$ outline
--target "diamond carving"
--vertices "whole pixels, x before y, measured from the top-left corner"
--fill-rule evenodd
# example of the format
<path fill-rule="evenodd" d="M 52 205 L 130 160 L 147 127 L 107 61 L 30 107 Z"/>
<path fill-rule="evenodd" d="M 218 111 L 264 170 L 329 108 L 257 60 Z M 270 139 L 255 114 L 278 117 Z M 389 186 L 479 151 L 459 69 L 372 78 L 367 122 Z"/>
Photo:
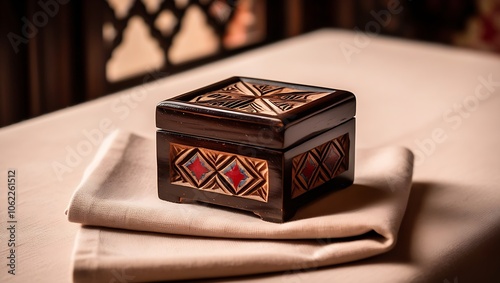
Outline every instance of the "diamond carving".
<path fill-rule="evenodd" d="M 207 168 L 206 161 L 197 153 L 187 161 L 183 166 L 188 169 L 188 172 L 194 177 L 195 177 L 198 182 L 202 181 L 210 170 L 211 169 Z"/>
<path fill-rule="evenodd" d="M 307 185 L 312 179 L 313 181 L 313 176 L 316 171 L 317 171 L 318 167 L 318 162 L 309 154 L 307 158 L 305 159 L 305 163 L 300 171 L 299 175 L 305 182 Z"/>
<path fill-rule="evenodd" d="M 241 190 L 248 181 L 250 177 L 247 171 L 244 167 L 245 166 L 238 165 L 239 162 L 235 158 L 234 161 L 229 164 L 226 168 L 222 170 L 222 176 L 227 180 L 234 190 L 236 194 L 237 193 Z"/>
<path fill-rule="evenodd" d="M 220 108 L 224 108 L 246 112 L 263 114 L 275 116 L 297 108 L 317 99 L 330 94 L 330 92 L 318 92 L 308 91 L 280 86 L 255 84 L 245 81 L 239 81 L 221 89 L 197 96 L 189 101 L 198 104 L 207 105 Z"/>
<path fill-rule="evenodd" d="M 349 153 L 350 141 L 347 133 L 328 142 L 314 148 L 306 152 L 296 156 L 292 160 L 292 198 L 295 198 L 331 180 L 345 171 L 349 169 Z"/>
<path fill-rule="evenodd" d="M 174 143 L 170 143 L 170 159 L 171 165 L 170 176 L 170 180 L 172 184 L 190 187 L 201 190 L 239 197 L 257 200 L 263 202 L 267 202 L 269 193 L 268 176 L 268 165 L 265 160 L 257 159 L 204 148 L 188 146 Z"/>

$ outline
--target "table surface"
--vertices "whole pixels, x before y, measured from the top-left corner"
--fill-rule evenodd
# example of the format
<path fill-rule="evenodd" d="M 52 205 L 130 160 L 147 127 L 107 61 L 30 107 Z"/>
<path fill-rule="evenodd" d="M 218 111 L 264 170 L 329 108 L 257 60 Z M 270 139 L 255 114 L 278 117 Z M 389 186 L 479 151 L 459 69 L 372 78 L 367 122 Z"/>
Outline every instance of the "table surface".
<path fill-rule="evenodd" d="M 1 253 L 0 282 L 15 282 L 66 282 L 71 280 L 71 253 L 79 225 L 67 221 L 64 212 L 71 196 L 104 135 L 117 128 L 133 131 L 151 138 L 155 135 L 154 109 L 159 101 L 234 75 L 262 78 L 350 90 L 357 95 L 357 147 L 401 145 L 411 148 L 416 156 L 414 183 L 396 247 L 388 253 L 366 260 L 332 267 L 230 279 L 226 281 L 272 281 L 281 280 L 331 282 L 437 282 L 500 281 L 500 129 L 500 57 L 492 54 L 377 36 L 366 37 L 360 33 L 328 29 L 318 31 L 264 47 L 79 105 L 0 129 L 0 184 Z M 16 169 L 16 276 L 8 274 L 6 265 L 9 248 L 6 241 L 10 235 L 7 230 L 7 172 L 9 168 Z M 144 79 L 150 81 L 152 73 Z"/>

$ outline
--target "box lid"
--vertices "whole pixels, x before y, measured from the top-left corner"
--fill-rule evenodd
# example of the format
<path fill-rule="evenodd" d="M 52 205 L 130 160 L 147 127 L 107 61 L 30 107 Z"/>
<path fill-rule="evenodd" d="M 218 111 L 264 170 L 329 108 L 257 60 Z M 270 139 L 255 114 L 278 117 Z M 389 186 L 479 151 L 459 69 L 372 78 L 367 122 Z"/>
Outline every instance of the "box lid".
<path fill-rule="evenodd" d="M 233 77 L 161 102 L 157 105 L 156 116 L 156 126 L 163 130 L 257 146 L 275 149 L 285 149 L 300 143 L 318 134 L 336 126 L 352 118 L 355 114 L 355 97 L 351 92 L 333 89 L 243 77 Z"/>

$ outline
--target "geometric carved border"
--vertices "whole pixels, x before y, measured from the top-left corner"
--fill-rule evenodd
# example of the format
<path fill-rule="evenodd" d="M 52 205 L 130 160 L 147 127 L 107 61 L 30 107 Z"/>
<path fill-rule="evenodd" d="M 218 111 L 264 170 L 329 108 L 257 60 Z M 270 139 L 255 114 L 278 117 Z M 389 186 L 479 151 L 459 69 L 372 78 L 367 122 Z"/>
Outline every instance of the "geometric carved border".
<path fill-rule="evenodd" d="M 329 181 L 345 171 L 349 169 L 349 151 L 350 143 L 348 134 L 343 135 L 301 154 L 296 156 L 292 160 L 292 198 L 296 198 L 304 193 L 317 187 Z"/>
<path fill-rule="evenodd" d="M 172 184 L 190 187 L 204 191 L 251 199 L 267 203 L 269 194 L 268 167 L 267 161 L 259 159 L 198 147 L 187 146 L 182 144 L 170 143 L 170 181 Z"/>

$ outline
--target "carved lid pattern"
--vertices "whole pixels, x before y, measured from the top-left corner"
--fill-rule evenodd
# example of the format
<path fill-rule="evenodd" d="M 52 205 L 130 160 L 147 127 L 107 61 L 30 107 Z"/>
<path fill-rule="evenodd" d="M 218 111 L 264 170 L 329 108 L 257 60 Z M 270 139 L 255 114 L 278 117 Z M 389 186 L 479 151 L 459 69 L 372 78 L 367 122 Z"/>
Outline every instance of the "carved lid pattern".
<path fill-rule="evenodd" d="M 241 81 L 229 85 L 221 89 L 197 96 L 189 101 L 199 104 L 242 111 L 252 113 L 266 114 L 275 116 L 297 108 L 317 99 L 330 94 L 330 92 L 318 92 L 308 91 L 281 86 L 276 86 L 265 84 L 259 84 Z"/>

